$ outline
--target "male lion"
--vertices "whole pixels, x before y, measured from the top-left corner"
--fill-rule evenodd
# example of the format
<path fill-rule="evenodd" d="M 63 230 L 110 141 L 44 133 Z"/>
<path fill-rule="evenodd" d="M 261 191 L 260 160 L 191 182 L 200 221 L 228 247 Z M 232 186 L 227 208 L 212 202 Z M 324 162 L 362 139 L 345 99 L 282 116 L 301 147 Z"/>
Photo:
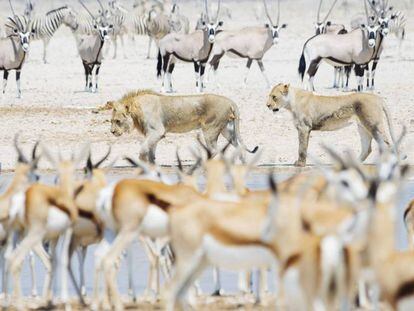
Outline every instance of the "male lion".
<path fill-rule="evenodd" d="M 358 130 L 362 145 L 361 149 L 360 160 L 363 161 L 368 157 L 371 152 L 371 144 L 373 137 L 381 147 L 383 143 L 390 147 L 389 136 L 395 145 L 393 127 L 383 99 L 373 94 L 361 93 L 354 93 L 342 96 L 320 96 L 304 90 L 292 87 L 288 84 L 281 84 L 275 86 L 270 93 L 267 102 L 267 107 L 274 112 L 278 111 L 282 108 L 289 110 L 293 116 L 295 126 L 298 132 L 299 140 L 299 155 L 298 159 L 294 164 L 298 166 L 306 166 L 306 161 L 308 144 L 311 131 L 333 131 L 344 127 L 348 125 L 353 118 L 358 122 Z M 386 120 L 387 125 L 385 124 L 384 117 Z"/>
<path fill-rule="evenodd" d="M 169 96 L 160 94 L 150 90 L 141 90 L 128 93 L 118 101 L 108 102 L 103 109 L 112 109 L 111 132 L 116 136 L 120 136 L 129 130 L 129 118 L 133 120 L 134 127 L 146 137 L 140 151 L 140 158 L 154 163 L 157 143 L 163 138 L 167 132 L 174 133 L 183 133 L 198 129 L 201 129 L 208 148 L 215 152 L 219 135 L 221 134 L 235 146 L 241 145 L 248 152 L 253 153 L 257 151 L 257 146 L 252 150 L 248 150 L 241 138 L 239 130 L 239 124 L 240 118 L 238 109 L 235 103 L 226 97 L 210 94 L 206 94 L 182 96 Z"/>

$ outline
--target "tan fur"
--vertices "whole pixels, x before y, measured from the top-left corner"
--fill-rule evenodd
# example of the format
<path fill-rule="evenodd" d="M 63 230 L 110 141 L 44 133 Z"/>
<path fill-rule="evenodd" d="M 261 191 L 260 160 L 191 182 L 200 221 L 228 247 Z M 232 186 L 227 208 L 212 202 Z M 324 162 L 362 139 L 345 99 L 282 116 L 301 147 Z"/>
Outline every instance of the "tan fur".
<path fill-rule="evenodd" d="M 233 133 L 227 129 L 227 125 L 234 124 L 235 136 L 237 142 L 244 146 L 240 137 L 239 130 L 239 125 L 240 117 L 236 104 L 226 97 L 210 94 L 182 96 L 168 96 L 159 94 L 149 90 L 143 90 L 141 91 L 131 92 L 118 101 L 108 103 L 100 109 L 104 109 L 113 108 L 111 132 L 116 136 L 120 136 L 124 133 L 130 131 L 129 119 L 131 118 L 133 122 L 133 127 L 145 136 L 145 140 L 141 147 L 140 156 L 141 159 L 148 159 L 154 163 L 157 143 L 164 137 L 166 133 L 185 133 L 194 130 L 201 129 L 208 147 L 215 151 L 217 144 L 217 140 L 220 134 L 224 135 L 227 140 L 231 140 Z"/>
<path fill-rule="evenodd" d="M 267 107 L 271 110 L 275 112 L 283 108 L 289 110 L 292 114 L 295 127 L 298 131 L 299 139 L 299 156 L 295 164 L 299 166 L 306 166 L 306 161 L 309 138 L 311 131 L 330 131 L 339 129 L 345 127 L 353 120 L 357 120 L 362 147 L 360 156 L 360 160 L 363 161 L 368 157 L 371 151 L 371 142 L 373 138 L 380 144 L 384 143 L 389 147 L 394 140 L 393 129 L 389 114 L 385 106 L 384 100 L 377 95 L 365 93 L 354 93 L 342 96 L 320 96 L 304 90 L 292 87 L 287 84 L 278 84 L 271 90 L 267 103 Z"/>

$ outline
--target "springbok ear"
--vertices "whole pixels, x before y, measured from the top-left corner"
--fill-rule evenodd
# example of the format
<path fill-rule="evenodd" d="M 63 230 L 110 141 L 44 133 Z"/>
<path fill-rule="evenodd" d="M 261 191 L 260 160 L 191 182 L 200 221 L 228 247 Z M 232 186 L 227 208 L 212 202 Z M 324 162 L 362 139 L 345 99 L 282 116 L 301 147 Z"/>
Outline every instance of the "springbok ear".
<path fill-rule="evenodd" d="M 405 164 L 406 165 L 402 165 L 400 171 L 401 169 L 401 176 L 402 178 L 407 177 L 405 176 L 409 173 L 410 169 L 409 165 Z"/>
<path fill-rule="evenodd" d="M 288 24 L 284 23 L 286 24 L 282 24 L 280 28 L 282 29 L 287 28 Z"/>
<path fill-rule="evenodd" d="M 222 27 L 224 23 L 223 21 L 219 21 L 218 26 Z"/>
<path fill-rule="evenodd" d="M 265 28 L 270 28 L 270 26 L 267 22 L 265 25 Z"/>

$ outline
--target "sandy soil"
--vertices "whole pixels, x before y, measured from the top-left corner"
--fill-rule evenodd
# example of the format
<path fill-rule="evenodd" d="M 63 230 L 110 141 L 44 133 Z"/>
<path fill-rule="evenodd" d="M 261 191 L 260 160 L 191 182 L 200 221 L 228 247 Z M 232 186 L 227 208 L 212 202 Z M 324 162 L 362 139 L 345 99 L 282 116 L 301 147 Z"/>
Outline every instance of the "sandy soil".
<path fill-rule="evenodd" d="M 16 99 L 14 73 L 10 77 L 7 93 L 0 98 L 0 161 L 3 168 L 12 168 L 15 160 L 12 139 L 16 132 L 21 132 L 22 143 L 31 143 L 40 138 L 54 147 L 60 146 L 63 152 L 69 154 L 85 141 L 91 141 L 97 154 L 104 153 L 108 144 L 113 144 L 114 157 L 124 155 L 137 156 L 142 137 L 134 131 L 117 139 L 110 134 L 110 113 L 92 114 L 91 109 L 111 99 L 117 99 L 130 90 L 146 88 L 161 89 L 155 75 L 156 59 L 145 59 L 148 38 L 141 37 L 134 43 L 128 40 L 124 52 L 128 58 L 123 58 L 121 48 L 118 59 L 106 58 L 101 69 L 99 94 L 83 93 L 84 83 L 83 68 L 76 51 L 74 38 L 67 28 L 62 28 L 51 41 L 49 48 L 49 63 L 45 65 L 41 60 L 42 42 L 32 42 L 29 58 L 22 71 L 23 99 Z M 247 85 L 243 85 L 245 60 L 224 57 L 219 72 L 220 89 L 209 84 L 207 91 L 221 94 L 230 97 L 239 105 L 241 113 L 241 131 L 245 141 L 249 146 L 258 145 L 264 149 L 261 164 L 291 165 L 296 159 L 297 149 L 297 134 L 288 111 L 272 114 L 265 106 L 268 90 L 256 65 L 252 66 Z M 413 151 L 410 147 L 413 143 L 414 103 L 412 93 L 414 70 L 413 40 L 414 21 L 409 19 L 407 29 L 407 36 L 400 55 L 397 42 L 392 35 L 385 42 L 386 47 L 377 72 L 377 93 L 386 98 L 397 133 L 403 124 L 407 125 L 409 132 L 404 143 L 411 162 Z M 281 33 L 280 43 L 266 54 L 264 62 L 271 83 L 288 82 L 299 87 L 300 83 L 297 73 L 298 61 L 304 41 L 312 35 L 316 1 L 304 0 L 284 1 L 281 6 L 281 22 L 289 24 L 287 29 Z M 321 141 L 341 150 L 350 148 L 358 154 L 360 146 L 355 125 L 339 131 L 312 134 L 309 153 L 326 161 L 324 153 L 320 147 Z M 187 146 L 194 144 L 195 133 L 181 135 L 169 134 L 159 145 L 157 152 L 157 162 L 161 164 L 173 164 L 175 160 L 173 155 L 176 147 L 180 145 L 184 159 L 191 159 Z M 236 29 L 246 25 L 261 25 L 264 21 L 257 21 L 254 16 L 256 4 L 252 2 L 226 2 L 233 11 L 233 20 L 225 20 L 225 29 Z M 194 92 L 195 84 L 193 66 L 179 62 L 173 76 L 174 86 L 178 92 L 185 94 Z M 322 64 L 315 81 L 318 93 L 335 93 L 329 87 L 332 82 L 333 71 L 330 66 Z M 331 16 L 332 20 L 349 25 L 350 18 L 363 8 L 355 1 L 350 2 L 355 6 L 347 11 L 342 7 L 338 7 Z M 182 3 L 182 9 L 191 19 L 193 28 L 199 10 L 195 3 Z M 401 0 L 394 4 L 405 10 L 407 16 L 412 16 L 413 11 L 407 11 Z M 0 14 L 8 12 L 5 1 Z M 81 9 L 75 1 L 70 1 L 75 8 Z M 355 88 L 355 79 L 351 78 L 351 86 Z M 371 156 L 368 162 L 372 162 L 375 156 Z"/>

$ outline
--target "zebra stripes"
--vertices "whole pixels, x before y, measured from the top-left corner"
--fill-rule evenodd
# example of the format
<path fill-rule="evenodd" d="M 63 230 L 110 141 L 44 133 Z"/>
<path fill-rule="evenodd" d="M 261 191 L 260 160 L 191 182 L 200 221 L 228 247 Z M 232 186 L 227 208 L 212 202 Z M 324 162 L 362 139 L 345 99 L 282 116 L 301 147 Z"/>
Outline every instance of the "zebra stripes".
<path fill-rule="evenodd" d="M 33 17 L 30 21 L 29 27 L 33 34 L 32 40 L 42 40 L 44 48 L 43 53 L 43 60 L 46 64 L 47 60 L 47 47 L 51 39 L 55 33 L 64 22 L 65 24 L 65 18 L 71 11 L 70 7 L 64 6 L 57 9 L 50 11 L 43 16 Z M 7 22 L 6 27 L 7 29 Z"/>

